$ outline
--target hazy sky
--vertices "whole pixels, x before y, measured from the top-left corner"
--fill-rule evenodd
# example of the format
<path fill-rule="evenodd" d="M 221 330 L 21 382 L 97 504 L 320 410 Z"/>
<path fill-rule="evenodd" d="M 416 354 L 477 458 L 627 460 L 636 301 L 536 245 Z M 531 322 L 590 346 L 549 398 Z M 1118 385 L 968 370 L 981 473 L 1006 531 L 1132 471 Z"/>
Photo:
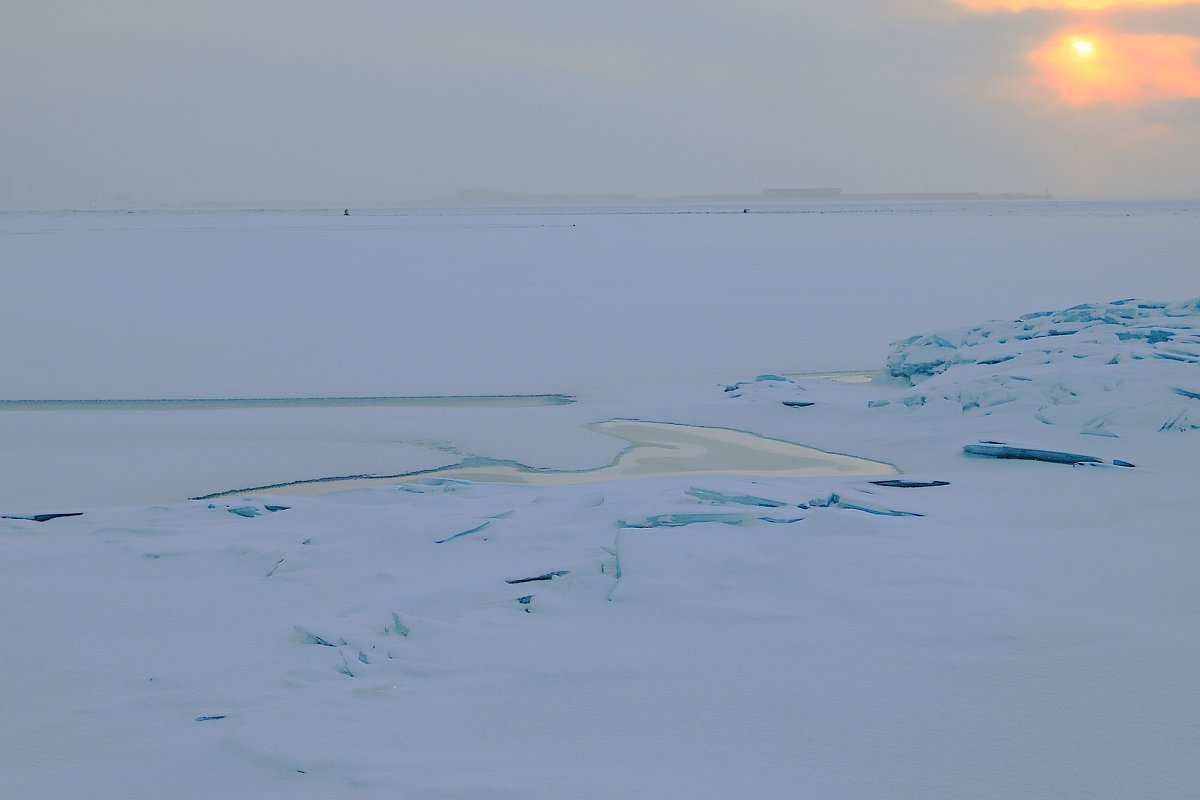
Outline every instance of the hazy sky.
<path fill-rule="evenodd" d="M 256 0 L 189 2 L 166 0 L 0 0 L 0 204 L 7 206 L 224 202 L 360 204 L 440 198 L 461 188 L 536 193 L 629 192 L 646 196 L 757 191 L 764 187 L 839 186 L 848 191 L 1050 191 L 1058 195 L 1200 195 L 1200 0 L 607 0 L 601 4 L 563 1 Z"/>

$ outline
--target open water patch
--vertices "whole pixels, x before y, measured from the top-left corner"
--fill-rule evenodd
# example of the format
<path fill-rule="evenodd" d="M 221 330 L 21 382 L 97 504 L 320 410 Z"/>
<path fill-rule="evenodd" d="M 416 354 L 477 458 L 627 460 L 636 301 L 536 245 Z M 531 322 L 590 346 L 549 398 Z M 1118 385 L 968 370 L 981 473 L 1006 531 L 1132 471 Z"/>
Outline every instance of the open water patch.
<path fill-rule="evenodd" d="M 565 405 L 577 402 L 573 396 L 560 394 L 539 394 L 535 395 L 485 395 L 334 397 L 232 398 L 98 399 L 0 400 L 0 411 L 79 410 L 217 410 L 275 408 L 336 408 L 415 407 L 511 408 Z"/>

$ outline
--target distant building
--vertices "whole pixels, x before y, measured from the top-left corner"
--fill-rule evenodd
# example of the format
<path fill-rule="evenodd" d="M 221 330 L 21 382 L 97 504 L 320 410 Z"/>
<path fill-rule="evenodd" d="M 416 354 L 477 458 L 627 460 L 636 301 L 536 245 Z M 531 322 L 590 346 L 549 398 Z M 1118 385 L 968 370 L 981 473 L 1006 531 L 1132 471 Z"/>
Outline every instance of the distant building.
<path fill-rule="evenodd" d="M 636 200 L 636 195 L 629 193 L 584 193 L 580 194 L 554 193 L 540 194 L 507 192 L 482 189 L 456 189 L 452 202 L 462 205 L 594 205 L 629 203 Z"/>
<path fill-rule="evenodd" d="M 762 196 L 769 199 L 776 200 L 805 199 L 826 199 L 840 196 L 842 192 L 841 188 L 823 187 L 808 187 L 804 188 L 766 188 L 762 190 Z"/>

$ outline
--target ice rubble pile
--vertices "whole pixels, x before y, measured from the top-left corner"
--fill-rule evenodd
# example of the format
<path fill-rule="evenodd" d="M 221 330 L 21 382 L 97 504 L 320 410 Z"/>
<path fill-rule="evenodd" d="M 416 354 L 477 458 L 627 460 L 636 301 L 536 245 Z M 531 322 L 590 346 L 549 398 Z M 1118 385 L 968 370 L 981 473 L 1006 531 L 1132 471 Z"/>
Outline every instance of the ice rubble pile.
<path fill-rule="evenodd" d="M 887 372 L 918 390 L 898 398 L 873 401 L 872 407 L 901 406 L 927 413 L 934 409 L 980 414 L 1032 413 L 1041 423 L 1077 427 L 1081 433 L 1117 437 L 1122 431 L 1187 431 L 1200 429 L 1200 298 L 1171 303 L 1124 300 L 1027 314 L 1012 322 L 997 322 L 918 335 L 896 343 L 886 362 Z"/>

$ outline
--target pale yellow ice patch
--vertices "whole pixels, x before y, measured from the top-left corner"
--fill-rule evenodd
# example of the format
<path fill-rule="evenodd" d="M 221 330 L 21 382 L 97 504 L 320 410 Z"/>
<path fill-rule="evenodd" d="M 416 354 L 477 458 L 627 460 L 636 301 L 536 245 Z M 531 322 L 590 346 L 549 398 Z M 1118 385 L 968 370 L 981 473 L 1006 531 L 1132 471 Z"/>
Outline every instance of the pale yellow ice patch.
<path fill-rule="evenodd" d="M 795 373 L 784 376 L 793 379 L 811 379 L 828 380 L 843 383 L 869 383 L 873 380 L 874 372 L 847 371 L 837 372 Z"/>
<path fill-rule="evenodd" d="M 733 429 L 631 420 L 612 420 L 588 425 L 591 430 L 625 439 L 630 445 L 612 464 L 597 469 L 577 471 L 536 471 L 509 465 L 451 467 L 410 476 L 319 481 L 258 490 L 279 495 L 308 495 L 375 486 L 395 485 L 435 477 L 482 482 L 502 482 L 551 486 L 572 485 L 605 481 L 695 475 L 727 475 L 773 477 L 867 476 L 899 473 L 891 464 L 831 452 Z"/>

